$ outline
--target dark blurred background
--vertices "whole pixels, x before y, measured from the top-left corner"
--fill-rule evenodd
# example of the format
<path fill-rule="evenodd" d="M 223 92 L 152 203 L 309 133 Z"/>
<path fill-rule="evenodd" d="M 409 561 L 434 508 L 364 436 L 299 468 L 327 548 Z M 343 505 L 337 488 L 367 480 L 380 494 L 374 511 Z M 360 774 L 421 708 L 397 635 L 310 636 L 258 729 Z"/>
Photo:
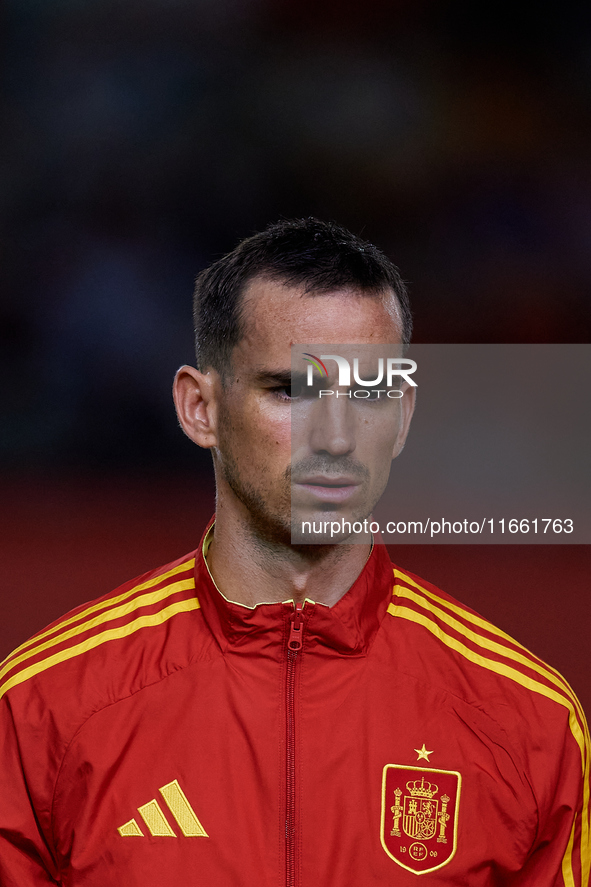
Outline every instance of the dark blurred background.
<path fill-rule="evenodd" d="M 207 457 L 182 437 L 173 415 L 169 388 L 177 365 L 192 361 L 191 292 L 195 273 L 256 229 L 282 216 L 331 217 L 379 245 L 396 261 L 412 288 L 417 342 L 589 342 L 591 321 L 591 11 L 584 3 L 523 4 L 433 0 L 129 0 L 7 0 L 3 6 L 0 189 L 0 360 L 3 576 L 0 655 L 64 610 L 194 546 L 214 504 Z M 586 643 L 591 612 L 589 547 L 543 549 L 466 546 L 402 546 L 394 559 L 441 584 L 563 669 L 591 708 Z"/>

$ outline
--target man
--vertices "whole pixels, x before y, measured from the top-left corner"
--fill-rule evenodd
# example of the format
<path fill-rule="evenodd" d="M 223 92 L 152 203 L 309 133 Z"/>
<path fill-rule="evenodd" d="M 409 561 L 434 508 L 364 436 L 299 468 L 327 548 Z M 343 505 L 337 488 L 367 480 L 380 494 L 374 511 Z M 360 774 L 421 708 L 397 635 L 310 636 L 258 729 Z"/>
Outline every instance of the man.
<path fill-rule="evenodd" d="M 427 884 L 581 887 L 589 882 L 589 793 L 587 728 L 579 704 L 562 677 L 500 631 L 424 581 L 392 566 L 380 540 L 342 538 L 339 545 L 292 543 L 292 516 L 366 518 L 383 490 L 390 461 L 403 447 L 413 409 L 413 387 L 404 379 L 391 402 L 359 404 L 327 369 L 323 404 L 291 377 L 291 347 L 324 344 L 390 348 L 408 340 L 410 320 L 405 289 L 395 268 L 378 250 L 335 225 L 310 220 L 280 223 L 245 241 L 198 278 L 195 300 L 198 369 L 181 367 L 173 391 L 180 423 L 190 439 L 212 451 L 217 487 L 216 518 L 196 552 L 127 584 L 99 601 L 80 607 L 15 651 L 1 670 L 0 881 L 3 887 L 38 885 L 225 885 L 354 887 Z M 291 417 L 303 409 L 317 418 L 299 425 L 292 456 Z M 379 422 L 365 410 L 385 410 Z"/>

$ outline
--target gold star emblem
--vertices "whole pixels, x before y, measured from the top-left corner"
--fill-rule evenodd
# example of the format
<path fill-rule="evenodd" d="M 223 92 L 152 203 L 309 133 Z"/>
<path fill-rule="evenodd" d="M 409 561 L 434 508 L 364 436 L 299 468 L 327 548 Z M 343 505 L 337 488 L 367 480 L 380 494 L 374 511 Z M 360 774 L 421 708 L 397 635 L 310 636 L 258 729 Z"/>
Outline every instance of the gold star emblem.
<path fill-rule="evenodd" d="M 424 742 L 421 749 L 413 749 L 417 752 L 418 756 L 417 760 L 425 759 L 429 763 L 429 755 L 434 752 L 427 750 Z"/>

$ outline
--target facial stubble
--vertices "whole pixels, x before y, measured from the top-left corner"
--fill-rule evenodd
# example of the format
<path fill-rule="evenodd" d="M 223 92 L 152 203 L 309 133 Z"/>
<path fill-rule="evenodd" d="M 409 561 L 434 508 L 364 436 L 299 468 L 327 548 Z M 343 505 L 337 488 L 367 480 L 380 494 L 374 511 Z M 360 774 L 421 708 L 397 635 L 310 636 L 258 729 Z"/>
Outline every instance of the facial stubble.
<path fill-rule="evenodd" d="M 222 409 L 219 414 L 220 444 L 214 458 L 216 469 L 248 513 L 249 527 L 254 542 L 267 550 L 285 546 L 315 559 L 322 557 L 325 548 L 348 542 L 348 537 L 315 537 L 314 544 L 304 541 L 293 543 L 301 534 L 299 530 L 301 522 L 294 513 L 292 499 L 292 474 L 296 478 L 319 474 L 329 477 L 345 474 L 358 478 L 362 486 L 367 488 L 370 483 L 370 470 L 350 456 L 331 456 L 327 454 L 316 454 L 300 461 L 294 466 L 288 465 L 283 474 L 275 483 L 274 488 L 256 487 L 244 479 L 234 449 L 241 436 L 232 423 L 227 409 Z M 376 503 L 366 503 L 353 513 L 349 519 L 352 523 L 368 517 Z M 328 520 L 339 519 L 331 504 L 326 503 L 315 510 Z M 274 508 L 270 504 L 271 500 L 275 502 Z"/>

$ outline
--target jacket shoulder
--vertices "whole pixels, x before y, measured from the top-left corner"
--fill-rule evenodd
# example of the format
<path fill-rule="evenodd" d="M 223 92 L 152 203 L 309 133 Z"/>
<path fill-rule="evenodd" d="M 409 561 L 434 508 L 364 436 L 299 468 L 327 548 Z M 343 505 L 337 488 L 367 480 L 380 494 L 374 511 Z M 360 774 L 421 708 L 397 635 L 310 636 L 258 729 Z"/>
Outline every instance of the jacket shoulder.
<path fill-rule="evenodd" d="M 588 732 L 582 708 L 572 689 L 561 674 L 496 626 L 440 589 L 411 573 L 393 565 L 393 591 L 387 614 L 409 631 L 409 659 L 412 664 L 411 647 L 430 654 L 417 657 L 420 662 L 430 661 L 435 663 L 430 680 L 437 680 L 445 689 L 492 715 L 506 730 L 516 725 L 512 721 L 533 718 L 548 725 L 550 721 L 565 724 L 584 754 Z"/>
<path fill-rule="evenodd" d="M 155 673 L 141 675 L 124 664 L 137 657 L 143 661 L 141 672 L 162 668 L 163 646 L 171 647 L 170 627 L 177 616 L 199 610 L 200 606 L 195 587 L 195 554 L 191 553 L 170 563 L 130 580 L 103 597 L 76 607 L 18 647 L 0 664 L 0 699 L 15 688 L 31 685 L 30 692 L 40 693 L 45 685 L 55 691 L 62 683 L 72 691 L 75 687 L 78 698 L 86 684 L 98 691 L 97 681 L 84 680 L 88 671 L 102 675 L 110 701 L 119 693 L 133 692 L 133 681 L 156 679 Z M 146 655 L 152 649 L 154 656 Z"/>

